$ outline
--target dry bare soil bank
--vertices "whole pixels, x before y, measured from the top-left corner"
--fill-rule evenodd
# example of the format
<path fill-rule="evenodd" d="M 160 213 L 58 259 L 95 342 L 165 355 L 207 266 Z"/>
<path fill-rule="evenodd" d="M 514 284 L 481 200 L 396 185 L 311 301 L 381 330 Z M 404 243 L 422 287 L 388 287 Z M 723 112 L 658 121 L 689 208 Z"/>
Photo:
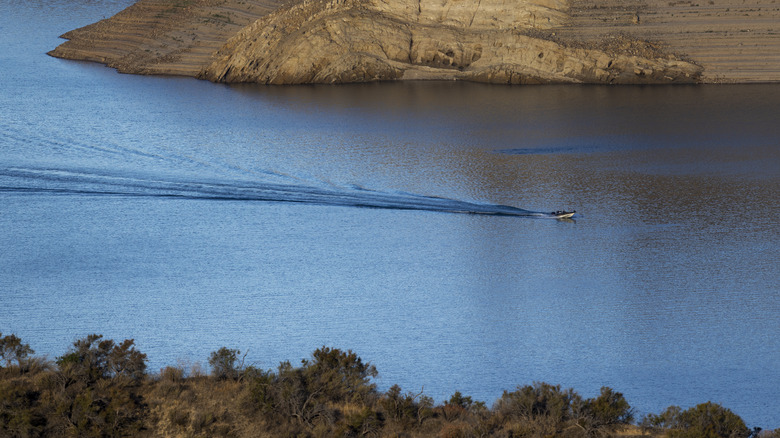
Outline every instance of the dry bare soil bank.
<path fill-rule="evenodd" d="M 780 82 L 780 5 L 777 0 L 141 0 L 115 16 L 62 35 L 69 40 L 49 53 L 55 57 L 102 62 L 125 73 L 186 75 L 221 82 L 254 82 L 276 84 L 361 82 L 379 80 L 453 79 L 497 83 L 639 83 L 746 82 Z"/>

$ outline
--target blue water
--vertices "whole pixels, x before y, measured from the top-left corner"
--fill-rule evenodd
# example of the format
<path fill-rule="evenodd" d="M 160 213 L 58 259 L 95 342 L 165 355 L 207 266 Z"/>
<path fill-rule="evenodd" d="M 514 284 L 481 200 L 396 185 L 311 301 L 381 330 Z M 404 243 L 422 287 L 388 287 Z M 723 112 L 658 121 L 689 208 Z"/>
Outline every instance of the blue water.
<path fill-rule="evenodd" d="M 16 333 L 40 354 L 55 358 L 77 338 L 96 332 L 115 339 L 134 338 L 154 370 L 167 365 L 195 365 L 221 346 L 249 350 L 247 360 L 264 369 L 306 357 L 322 344 L 352 350 L 378 367 L 380 390 L 395 384 L 444 400 L 457 390 L 490 404 L 505 390 L 536 381 L 557 383 L 593 397 L 604 384 L 622 392 L 641 415 L 673 404 L 687 407 L 710 400 L 734 410 L 752 427 L 780 428 L 780 268 L 780 205 L 780 86 L 644 87 L 505 87 L 455 83 L 376 84 L 332 87 L 224 86 L 191 79 L 122 75 L 102 66 L 46 57 L 64 32 L 114 14 L 130 1 L 0 1 L 0 78 L 0 333 Z M 576 208 L 575 221 L 558 221 L 537 213 Z"/>

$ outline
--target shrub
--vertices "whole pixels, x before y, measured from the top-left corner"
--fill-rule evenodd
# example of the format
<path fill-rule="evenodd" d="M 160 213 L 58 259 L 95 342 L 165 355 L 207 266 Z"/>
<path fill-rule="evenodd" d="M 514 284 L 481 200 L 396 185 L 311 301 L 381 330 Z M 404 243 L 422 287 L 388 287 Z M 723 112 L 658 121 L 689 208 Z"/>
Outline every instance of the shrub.
<path fill-rule="evenodd" d="M 405 392 L 396 384 L 383 394 L 378 394 L 372 379 L 377 376 L 376 368 L 350 351 L 321 347 L 297 367 L 283 361 L 275 371 L 244 367 L 238 351 L 224 347 L 210 354 L 211 378 L 181 366 L 163 368 L 155 378 L 144 380 L 147 356 L 136 350 L 132 339 L 117 343 L 94 334 L 75 342 L 65 354 L 57 359 L 57 368 L 44 359 L 29 356 L 34 352 L 16 336 L 0 336 L 0 388 L 0 437 L 69 436 L 90 437 L 168 435 L 207 436 L 295 436 L 307 437 L 358 436 L 521 437 L 559 436 L 563 438 L 578 438 L 611 435 L 618 426 L 633 422 L 633 410 L 622 394 L 604 386 L 597 397 L 584 400 L 573 390 L 538 382 L 504 393 L 491 410 L 457 391 L 442 405 L 434 406 L 433 400 L 422 393 Z M 685 410 L 673 405 L 657 415 L 649 414 L 641 421 L 641 427 L 676 438 L 780 438 L 780 431 L 749 430 L 736 414 L 710 401 Z"/>
<path fill-rule="evenodd" d="M 339 404 L 352 403 L 359 405 L 370 405 L 375 395 L 375 385 L 369 380 L 377 375 L 376 367 L 365 362 L 353 352 L 323 347 L 314 352 L 311 359 L 301 360 L 301 367 L 295 368 L 287 361 L 280 363 L 276 373 L 270 371 L 266 372 L 251 367 L 247 370 L 248 390 L 247 396 L 250 405 L 259 410 L 274 424 L 279 427 L 293 419 L 305 427 L 313 431 L 318 424 L 332 425 L 340 414 L 336 408 Z M 367 425 L 375 422 L 366 417 Z M 229 351 L 224 354 L 229 357 Z"/>
<path fill-rule="evenodd" d="M 624 397 L 622 393 L 613 391 L 610 387 L 602 387 L 600 395 L 595 399 L 589 399 L 587 404 L 592 415 L 598 425 L 623 425 L 632 423 L 634 419 L 634 411 Z"/>
<path fill-rule="evenodd" d="M 470 396 L 464 396 L 458 391 L 456 391 L 445 404 L 438 409 L 438 410 L 446 420 L 450 421 L 467 416 L 472 413 L 481 413 L 486 410 L 484 402 L 474 402 Z"/>
<path fill-rule="evenodd" d="M 679 421 L 682 410 L 679 406 L 669 406 L 661 413 L 657 415 L 655 414 L 648 414 L 641 420 L 640 425 L 643 429 L 674 429 L 679 428 Z"/>
<path fill-rule="evenodd" d="M 504 391 L 503 395 L 496 403 L 495 409 L 500 413 L 511 418 L 531 420 L 541 417 L 547 417 L 553 419 L 557 422 L 562 422 L 572 417 L 572 402 L 581 399 L 572 389 L 562 390 L 560 385 L 552 385 L 542 382 L 536 382 L 532 385 L 518 387 L 517 391 L 511 392 Z"/>
<path fill-rule="evenodd" d="M 167 367 L 161 369 L 159 378 L 162 381 L 177 383 L 184 381 L 185 372 L 182 368 L 178 367 L 167 366 Z"/>
<path fill-rule="evenodd" d="M 433 415 L 433 400 L 429 397 L 425 396 L 422 392 L 415 394 L 408 392 L 403 395 L 401 387 L 394 384 L 380 400 L 380 405 L 384 410 L 388 416 L 403 425 L 422 424 L 423 421 Z"/>
<path fill-rule="evenodd" d="M 237 380 L 243 367 L 243 359 L 239 365 L 238 360 L 239 350 L 235 349 L 229 349 L 225 347 L 221 347 L 220 349 L 211 353 L 208 362 L 212 369 L 212 376 L 213 376 L 219 379 L 232 379 Z"/>
<path fill-rule="evenodd" d="M 0 379 L 0 436 L 40 436 L 45 429 L 46 423 L 45 413 L 40 408 L 40 402 L 41 392 L 26 378 Z"/>
<path fill-rule="evenodd" d="M 671 406 L 659 415 L 649 414 L 640 423 L 643 428 L 654 428 L 667 430 L 669 436 L 675 438 L 746 438 L 751 436 L 751 432 L 740 417 L 729 410 L 715 403 L 707 402 L 683 411 L 678 406 Z"/>
<path fill-rule="evenodd" d="M 471 427 L 467 424 L 458 422 L 459 423 L 450 423 L 443 425 L 441 429 L 438 434 L 439 438 L 465 438 L 473 436 L 473 431 Z"/>
<path fill-rule="evenodd" d="M 295 368 L 288 362 L 284 362 L 279 365 L 278 373 L 272 383 L 266 386 L 264 395 L 277 419 L 295 418 L 300 423 L 312 428 L 315 420 L 329 421 L 330 413 L 323 399 L 327 397 L 320 388 L 314 388 L 306 377 L 303 368 Z"/>
<path fill-rule="evenodd" d="M 13 334 L 4 337 L 0 331 L 0 361 L 5 362 L 5 367 L 10 367 L 15 363 L 16 365 L 21 367 L 24 361 L 29 355 L 34 354 L 34 350 L 27 344 L 22 344 L 21 339 Z"/>
<path fill-rule="evenodd" d="M 384 424 L 384 418 L 382 414 L 373 410 L 370 407 L 366 406 L 359 411 L 346 417 L 345 423 L 341 429 L 337 431 L 336 435 L 345 437 L 380 436 L 382 428 Z"/>
<path fill-rule="evenodd" d="M 101 379 L 116 377 L 125 377 L 137 382 L 144 378 L 146 367 L 146 355 L 135 349 L 133 339 L 127 339 L 118 345 L 112 340 L 103 340 L 101 335 L 93 334 L 82 339 L 75 341 L 70 351 L 64 355 L 58 358 L 56 362 L 62 372 L 69 375 L 69 377 L 91 384 Z"/>
<path fill-rule="evenodd" d="M 494 411 L 503 418 L 510 420 L 515 420 L 514 433 L 533 436 L 556 435 L 560 434 L 567 424 L 574 416 L 572 406 L 582 404 L 581 397 L 571 389 L 562 390 L 560 385 L 552 385 L 542 382 L 536 382 L 532 385 L 518 387 L 517 391 L 511 392 L 504 391 L 503 395 L 494 406 Z"/>
<path fill-rule="evenodd" d="M 113 340 L 104 340 L 101 335 L 94 334 L 76 341 L 69 352 L 57 359 L 58 371 L 51 380 L 52 385 L 48 388 L 47 409 L 58 414 L 50 416 L 50 435 L 93 436 L 108 436 L 131 435 L 140 430 L 144 413 L 143 399 L 135 392 L 145 373 L 146 365 L 146 355 L 135 349 L 133 340 L 126 340 L 117 345 Z"/>
<path fill-rule="evenodd" d="M 679 429 L 670 432 L 670 437 L 683 438 L 691 438 L 695 437 L 702 438 L 746 438 L 750 435 L 750 431 L 740 417 L 728 409 L 711 402 L 700 404 L 681 413 L 679 419 Z"/>
<path fill-rule="evenodd" d="M 633 410 L 625 399 L 622 393 L 616 392 L 608 387 L 602 387 L 599 397 L 592 399 L 588 399 L 583 402 L 573 404 L 574 414 L 577 419 L 576 423 L 585 431 L 590 434 L 595 434 L 599 432 L 608 432 L 614 430 L 617 426 L 630 424 L 634 418 Z"/>
<path fill-rule="evenodd" d="M 312 360 L 302 360 L 302 366 L 308 386 L 314 391 L 319 392 L 332 402 L 353 402 L 364 403 L 375 393 L 376 385 L 370 382 L 370 379 L 378 375 L 376 368 L 369 363 L 364 363 L 360 357 L 350 350 L 346 352 L 338 349 L 332 349 L 324 346 L 312 352 Z"/>

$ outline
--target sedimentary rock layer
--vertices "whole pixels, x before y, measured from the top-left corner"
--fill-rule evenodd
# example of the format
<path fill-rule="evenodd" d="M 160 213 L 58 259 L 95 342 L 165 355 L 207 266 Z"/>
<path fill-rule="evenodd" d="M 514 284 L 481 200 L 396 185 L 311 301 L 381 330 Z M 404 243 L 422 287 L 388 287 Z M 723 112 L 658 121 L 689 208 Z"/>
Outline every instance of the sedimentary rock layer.
<path fill-rule="evenodd" d="M 337 83 L 379 80 L 433 78 L 470 80 L 497 83 L 564 83 L 568 82 L 621 83 L 692 82 L 699 77 L 700 67 L 671 56 L 648 57 L 617 51 L 608 52 L 583 45 L 575 47 L 544 37 L 545 33 L 563 25 L 567 19 L 565 3 L 552 1 L 536 3 L 532 0 L 480 0 L 476 2 L 469 0 L 307 0 L 278 10 L 243 29 L 219 50 L 214 62 L 205 68 L 201 76 L 214 81 L 284 84 L 297 83 Z"/>
<path fill-rule="evenodd" d="M 711 2 L 707 7 L 639 0 L 296 0 L 287 3 L 250 0 L 142 0 L 114 17 L 63 35 L 70 40 L 51 52 L 53 56 L 102 62 L 124 72 L 148 74 L 178 74 L 226 82 L 254 82 L 278 84 L 354 82 L 380 80 L 453 79 L 501 83 L 668 83 L 710 81 L 780 81 L 780 37 L 773 31 L 780 9 L 768 7 L 757 20 L 749 14 L 744 19 Z M 749 26 L 733 40 L 739 47 L 722 44 L 728 33 Z M 712 11 L 704 16 L 697 8 Z"/>
<path fill-rule="evenodd" d="M 66 33 L 61 37 L 69 40 L 48 53 L 53 56 L 69 59 L 93 61 L 103 63 L 124 73 L 196 76 L 210 61 L 215 51 L 239 30 L 279 7 L 281 2 L 276 0 L 141 0 L 110 18 Z"/>
<path fill-rule="evenodd" d="M 604 36 L 618 32 L 625 35 L 661 42 L 666 49 L 678 54 L 683 54 L 703 67 L 702 82 L 780 82 L 780 0 L 571 0 L 570 14 L 571 18 L 566 26 L 557 33 L 563 37 L 590 42 L 601 40 Z"/>

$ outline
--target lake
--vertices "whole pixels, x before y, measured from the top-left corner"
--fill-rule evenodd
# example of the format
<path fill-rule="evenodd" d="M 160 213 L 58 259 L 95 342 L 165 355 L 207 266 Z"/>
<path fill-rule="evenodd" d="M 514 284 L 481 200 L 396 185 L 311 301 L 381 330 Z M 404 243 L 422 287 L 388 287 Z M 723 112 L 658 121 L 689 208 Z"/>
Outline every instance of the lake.
<path fill-rule="evenodd" d="M 223 346 L 248 351 L 247 361 L 265 369 L 304 358 L 321 345 L 352 350 L 378 367 L 380 391 L 394 385 L 444 401 L 456 391 L 491 404 L 505 391 L 540 380 L 570 388 L 594 398 L 602 385 L 621 391 L 640 416 L 677 404 L 684 408 L 712 400 L 738 413 L 750 427 L 780 428 L 780 248 L 780 124 L 780 85 L 637 87 L 567 86 L 503 86 L 433 82 L 291 87 L 229 86 L 182 78 L 121 75 L 100 65 L 54 59 L 44 54 L 61 42 L 57 35 L 119 12 L 130 0 L 4 0 L 0 5 L 0 76 L 0 333 L 16 333 L 38 353 L 54 359 L 79 338 L 95 332 L 117 340 L 133 338 L 154 372 L 167 365 L 205 363 L 209 353 Z M 576 208 L 574 221 L 558 221 L 542 213 Z"/>

